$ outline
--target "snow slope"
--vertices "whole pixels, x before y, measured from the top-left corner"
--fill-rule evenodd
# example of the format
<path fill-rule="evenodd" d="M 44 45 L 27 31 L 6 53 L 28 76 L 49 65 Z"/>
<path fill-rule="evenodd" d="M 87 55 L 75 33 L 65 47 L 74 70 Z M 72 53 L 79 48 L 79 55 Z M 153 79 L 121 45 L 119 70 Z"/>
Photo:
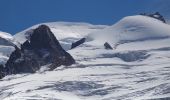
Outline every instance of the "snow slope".
<path fill-rule="evenodd" d="M 106 28 L 98 32 L 96 32 L 92 34 L 90 34 L 89 39 L 90 37 L 93 41 L 94 39 L 95 44 L 99 43 L 106 42 L 106 41 L 110 43 L 114 46 L 116 46 L 116 45 L 128 42 L 139 41 L 151 40 L 158 39 L 166 38 L 170 37 L 170 25 L 165 24 L 158 20 L 150 17 L 139 15 L 135 15 L 137 16 L 132 16 L 126 17 L 121 20 L 117 23 L 112 26 Z"/>
<path fill-rule="evenodd" d="M 5 100 L 25 100 L 29 99 L 48 100 L 115 100 L 146 100 L 150 99 L 159 100 L 162 98 L 170 99 L 170 39 L 169 34 L 170 30 L 169 25 L 163 23 L 157 20 L 148 17 L 140 16 L 129 16 L 131 17 L 126 17 L 114 25 L 98 31 L 87 34 L 88 41 L 82 45 L 74 49 L 67 51 L 76 59 L 76 64 L 67 67 L 63 66 L 59 67 L 53 71 L 45 71 L 41 70 L 34 74 L 24 74 L 7 76 L 0 81 L 0 99 Z M 104 42 L 109 42 L 113 46 L 117 46 L 112 50 L 105 50 L 103 46 Z M 44 65 L 43 68 L 47 68 Z"/>
<path fill-rule="evenodd" d="M 0 30 L 0 64 L 5 64 L 13 50 L 14 50 L 13 44 L 15 43 L 13 39 L 12 35 L 8 34 L 10 33 L 2 32 Z"/>
<path fill-rule="evenodd" d="M 13 38 L 11 34 L 4 32 L 0 31 L 0 37 L 3 38 L 7 39 L 8 40 L 13 40 Z"/>

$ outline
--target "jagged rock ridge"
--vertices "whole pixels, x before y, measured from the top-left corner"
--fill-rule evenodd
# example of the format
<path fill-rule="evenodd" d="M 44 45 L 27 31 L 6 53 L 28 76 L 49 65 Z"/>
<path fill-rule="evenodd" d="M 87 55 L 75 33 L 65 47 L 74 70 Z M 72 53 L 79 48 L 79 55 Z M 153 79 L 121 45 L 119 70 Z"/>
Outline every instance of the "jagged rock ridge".
<path fill-rule="evenodd" d="M 21 49 L 19 49 L 16 45 L 15 50 L 11 55 L 9 59 L 6 64 L 6 67 L 2 70 L 5 70 L 5 72 L 0 72 L 3 73 L 6 75 L 10 74 L 25 73 L 33 73 L 40 69 L 42 65 L 51 64 L 49 69 L 52 70 L 59 66 L 63 65 L 68 66 L 74 63 L 75 63 L 75 61 L 72 56 L 63 49 L 58 41 L 53 34 L 48 26 L 44 25 L 40 25 L 39 27 L 34 30 L 30 37 L 30 41 L 28 40 L 24 42 L 21 46 Z M 3 76 L 5 75 L 0 75 Z"/>
<path fill-rule="evenodd" d="M 83 38 L 79 40 L 73 43 L 72 42 L 71 49 L 72 49 L 82 44 L 86 41 L 86 38 Z"/>
<path fill-rule="evenodd" d="M 148 16 L 159 20 L 163 22 L 163 23 L 167 23 L 166 22 L 164 18 L 159 12 L 156 12 L 152 14 L 141 13 L 141 15 Z"/>

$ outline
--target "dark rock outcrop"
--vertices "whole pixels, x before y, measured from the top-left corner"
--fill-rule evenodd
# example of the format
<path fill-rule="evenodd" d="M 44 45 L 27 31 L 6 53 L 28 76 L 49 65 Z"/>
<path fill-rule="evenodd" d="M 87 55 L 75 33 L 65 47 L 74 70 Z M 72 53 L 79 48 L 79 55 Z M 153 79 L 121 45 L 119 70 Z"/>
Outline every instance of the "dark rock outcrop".
<path fill-rule="evenodd" d="M 21 50 L 27 49 L 31 49 L 31 46 L 28 40 L 27 40 L 22 44 L 21 45 Z"/>
<path fill-rule="evenodd" d="M 6 64 L 5 70 L 5 74 L 8 75 L 8 74 L 27 73 L 33 73 L 40 69 L 40 67 L 47 64 L 51 64 L 50 68 L 51 70 L 54 69 L 59 66 L 63 65 L 68 66 L 75 63 L 75 61 L 72 56 L 63 49 L 60 44 L 51 31 L 49 27 L 45 25 L 42 25 L 40 26 L 34 30 L 30 37 L 30 41 L 28 40 L 24 42 L 21 46 L 21 49 L 19 49 L 16 45 L 15 50 L 11 55 L 9 59 Z"/>
<path fill-rule="evenodd" d="M 4 74 L 5 70 L 5 69 L 3 65 L 0 65 L 0 79 L 4 77 L 5 76 L 5 72 Z"/>
<path fill-rule="evenodd" d="M 152 14 L 141 13 L 140 15 L 148 16 L 159 20 L 163 22 L 163 23 L 167 23 L 166 22 L 164 18 L 159 12 L 156 12 Z"/>
<path fill-rule="evenodd" d="M 111 49 L 109 50 L 113 49 L 109 43 L 105 42 L 104 45 L 105 49 Z"/>
<path fill-rule="evenodd" d="M 72 49 L 82 44 L 86 41 L 86 38 L 83 38 L 79 40 L 73 43 L 72 42 L 71 49 Z"/>

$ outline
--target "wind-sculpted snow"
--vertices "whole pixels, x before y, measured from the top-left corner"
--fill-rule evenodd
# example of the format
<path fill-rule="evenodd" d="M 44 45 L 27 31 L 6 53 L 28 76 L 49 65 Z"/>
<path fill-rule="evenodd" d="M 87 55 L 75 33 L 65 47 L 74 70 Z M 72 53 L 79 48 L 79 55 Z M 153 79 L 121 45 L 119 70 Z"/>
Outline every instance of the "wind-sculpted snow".
<path fill-rule="evenodd" d="M 115 57 L 119 58 L 124 61 L 129 62 L 133 61 L 144 60 L 150 56 L 148 53 L 147 55 L 145 51 L 131 51 L 129 52 L 125 53 L 127 52 L 122 53 L 108 54 L 103 54 L 103 58 L 111 58 Z"/>
<path fill-rule="evenodd" d="M 146 17 L 140 16 L 131 16 L 124 19 L 113 26 L 104 29 L 97 32 L 93 32 L 88 34 L 86 42 L 75 48 L 67 51 L 72 55 L 76 62 L 76 64 L 69 66 L 61 66 L 57 68 L 53 71 L 46 71 L 47 65 L 42 67 L 37 73 L 31 74 L 19 74 L 7 76 L 0 80 L 0 100 L 27 100 L 31 99 L 46 100 L 166 100 L 170 99 L 170 50 L 169 25 L 165 24 L 158 20 Z M 104 44 L 105 42 L 109 42 L 113 48 L 113 50 L 105 49 Z M 62 43 L 63 42 L 67 42 L 74 41 L 75 37 L 68 39 L 63 39 Z M 98 35 L 104 34 L 103 37 L 94 37 L 98 32 Z M 76 41 L 82 38 L 83 37 L 78 37 Z M 132 27 L 127 27 L 130 25 Z M 113 47 L 116 45 L 116 48 Z"/>

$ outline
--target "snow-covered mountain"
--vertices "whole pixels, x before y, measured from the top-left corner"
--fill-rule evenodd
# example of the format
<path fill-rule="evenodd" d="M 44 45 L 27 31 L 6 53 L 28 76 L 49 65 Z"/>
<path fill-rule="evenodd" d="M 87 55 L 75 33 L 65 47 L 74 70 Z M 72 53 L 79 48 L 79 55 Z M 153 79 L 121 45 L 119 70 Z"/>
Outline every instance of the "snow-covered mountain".
<path fill-rule="evenodd" d="M 32 74 L 24 74 L 10 75 L 3 78 L 0 82 L 0 99 L 5 100 L 25 100 L 29 99 L 48 100 L 117 100 L 146 100 L 148 99 L 161 100 L 162 97 L 166 100 L 170 99 L 170 30 L 170 25 L 164 23 L 156 19 L 145 16 L 139 15 L 134 16 L 129 16 L 124 18 L 115 24 L 111 26 L 98 26 L 86 24 L 64 23 L 54 23 L 48 24 L 55 35 L 57 39 L 59 39 L 61 44 L 65 44 L 68 43 L 69 45 L 73 42 L 78 40 L 84 37 L 87 39 L 85 43 L 75 48 L 68 51 L 73 57 L 77 63 L 70 66 L 61 66 L 57 68 L 53 71 L 46 71 L 40 70 L 36 73 Z M 24 33 L 28 30 L 19 33 L 14 36 L 15 40 L 25 41 L 28 35 Z M 108 42 L 113 48 L 113 50 L 106 50 L 103 43 Z M 45 68 L 49 65 L 46 65 L 41 68 Z M 29 34 L 33 33 L 30 30 Z M 69 41 L 68 39 L 73 39 Z"/>
<path fill-rule="evenodd" d="M 29 38 L 29 36 L 32 32 L 32 30 L 42 24 L 49 26 L 51 30 L 59 41 L 60 41 L 60 43 L 65 50 L 67 50 L 71 48 L 71 43 L 75 42 L 76 41 L 81 38 L 85 37 L 86 36 L 90 33 L 98 30 L 104 29 L 104 28 L 108 26 L 106 25 L 94 25 L 86 23 L 70 22 L 53 22 L 49 23 L 43 23 L 35 25 L 34 26 L 27 29 L 14 35 L 14 39 L 19 42 L 22 43 L 28 38 Z"/>
<path fill-rule="evenodd" d="M 117 23 L 100 31 L 96 32 L 93 33 L 89 35 L 89 39 L 90 38 L 95 41 L 95 44 L 106 42 L 106 41 L 111 43 L 114 46 L 125 43 L 130 42 L 137 42 L 149 40 L 154 40 L 168 38 L 170 37 L 170 25 L 165 24 L 162 22 L 156 19 L 150 17 L 139 15 L 135 15 L 137 16 L 132 16 L 126 17 L 121 20 Z"/>

